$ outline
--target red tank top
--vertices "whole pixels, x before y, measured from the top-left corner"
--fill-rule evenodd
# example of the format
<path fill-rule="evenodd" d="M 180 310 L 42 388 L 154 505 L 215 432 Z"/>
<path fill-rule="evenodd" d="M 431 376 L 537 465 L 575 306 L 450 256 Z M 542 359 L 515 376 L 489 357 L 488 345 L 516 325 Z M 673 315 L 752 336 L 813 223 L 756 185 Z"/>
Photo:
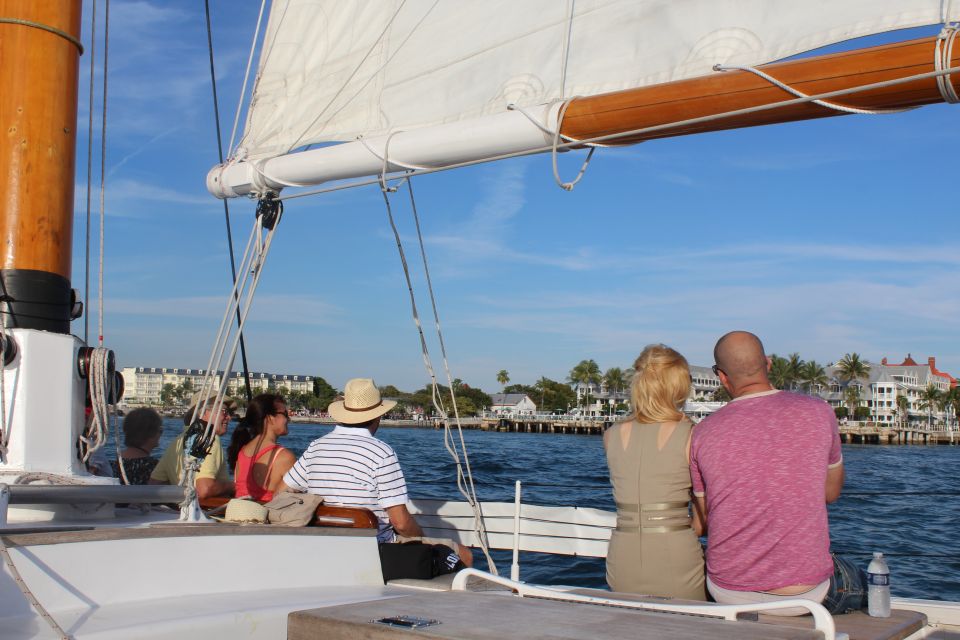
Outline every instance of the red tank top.
<path fill-rule="evenodd" d="M 236 497 L 250 496 L 255 500 L 263 502 L 270 501 L 273 496 L 273 492 L 264 487 L 257 484 L 252 476 L 252 468 L 264 455 L 276 449 L 282 449 L 281 445 L 275 444 L 258 451 L 254 459 L 247 455 L 241 450 L 238 455 L 235 473 Z M 278 450 L 267 470 L 266 477 L 268 481 L 273 464 L 280 452 Z"/>

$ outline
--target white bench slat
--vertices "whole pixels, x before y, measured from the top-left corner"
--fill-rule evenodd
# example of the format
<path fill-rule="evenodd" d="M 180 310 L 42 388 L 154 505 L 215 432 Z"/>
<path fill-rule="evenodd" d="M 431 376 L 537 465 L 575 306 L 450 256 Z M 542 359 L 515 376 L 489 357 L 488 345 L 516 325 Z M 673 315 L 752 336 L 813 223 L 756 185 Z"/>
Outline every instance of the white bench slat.
<path fill-rule="evenodd" d="M 606 511 L 573 507 L 557 507 L 521 504 L 519 550 L 605 558 L 611 533 L 616 525 L 616 513 Z M 429 537 L 451 538 L 469 546 L 479 546 L 474 531 L 474 514 L 469 504 L 461 501 L 417 500 L 411 502 L 411 510 Z M 515 504 L 506 502 L 488 502 L 480 504 L 490 547 L 496 549 L 512 549 L 514 545 L 514 522 Z"/>

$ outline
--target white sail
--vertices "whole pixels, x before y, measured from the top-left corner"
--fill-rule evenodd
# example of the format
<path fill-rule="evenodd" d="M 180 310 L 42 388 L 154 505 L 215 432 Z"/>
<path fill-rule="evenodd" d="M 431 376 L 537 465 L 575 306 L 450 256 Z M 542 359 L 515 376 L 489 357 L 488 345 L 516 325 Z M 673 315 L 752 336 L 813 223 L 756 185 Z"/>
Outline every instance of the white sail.
<path fill-rule="evenodd" d="M 502 113 L 510 102 L 526 107 L 577 95 L 591 95 L 707 74 L 715 64 L 757 65 L 858 36 L 956 19 L 958 11 L 949 0 L 381 0 L 274 0 L 261 54 L 258 77 L 241 146 L 243 156 L 254 159 L 280 155 L 311 143 L 350 140 Z"/>

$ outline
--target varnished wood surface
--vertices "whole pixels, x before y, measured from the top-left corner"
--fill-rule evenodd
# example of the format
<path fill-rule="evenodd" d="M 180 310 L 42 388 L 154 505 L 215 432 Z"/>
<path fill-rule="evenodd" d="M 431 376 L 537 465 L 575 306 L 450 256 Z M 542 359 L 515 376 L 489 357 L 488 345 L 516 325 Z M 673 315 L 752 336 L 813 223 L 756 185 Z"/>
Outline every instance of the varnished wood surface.
<path fill-rule="evenodd" d="M 627 131 L 789 100 L 794 96 L 752 73 L 741 71 L 725 71 L 691 79 L 573 100 L 566 111 L 561 130 L 564 135 L 580 139 Z M 859 50 L 761 66 L 761 70 L 808 95 L 843 89 L 932 71 L 936 38 L 927 38 Z M 609 144 L 625 144 L 649 139 L 840 115 L 838 111 L 810 103 L 806 103 L 752 114 L 662 130 L 614 141 Z M 900 108 L 929 104 L 943 101 L 934 78 L 849 95 L 834 99 L 836 103 L 867 109 Z M 960 64 L 960 47 L 955 47 L 951 67 Z M 960 87 L 960 77 L 953 75 L 954 87 Z"/>
<path fill-rule="evenodd" d="M 893 610 L 889 618 L 872 618 L 864 612 L 858 612 L 834 616 L 836 631 L 849 633 L 850 640 L 902 640 L 923 627 L 926 623 L 927 619 L 925 615 L 919 612 L 903 610 Z M 812 618 L 805 616 L 792 618 L 761 615 L 759 622 L 799 628 L 812 628 Z"/>
<path fill-rule="evenodd" d="M 378 519 L 372 511 L 366 508 L 338 506 L 322 504 L 317 507 L 315 514 L 318 519 L 313 526 L 345 528 L 377 529 L 379 525 Z M 221 510 L 233 498 L 221 496 L 205 498 L 199 501 L 201 507 L 205 510 Z M 332 520 L 323 520 L 328 517 Z"/>
<path fill-rule="evenodd" d="M 707 638 L 722 640 L 753 640 L 762 638 L 800 640 L 822 639 L 822 634 L 808 630 L 746 622 L 731 622 L 685 615 L 639 612 L 613 607 L 558 602 L 491 593 L 463 592 L 430 593 L 291 613 L 288 619 L 288 640 L 311 640 L 317 638 L 332 640 L 452 639 L 467 640 L 531 640 L 535 639 L 594 640 L 630 638 L 634 640 L 700 640 Z M 371 620 L 401 615 L 440 620 L 440 625 L 414 630 L 400 629 L 372 623 Z"/>
<path fill-rule="evenodd" d="M 71 261 L 79 49 L 68 40 L 45 30 L 3 22 L 0 26 L 0 203 L 0 269 L 30 269 L 54 273 L 70 279 Z M 0 0 L 0 16 L 45 24 L 80 38 L 81 4 L 80 0 Z"/>

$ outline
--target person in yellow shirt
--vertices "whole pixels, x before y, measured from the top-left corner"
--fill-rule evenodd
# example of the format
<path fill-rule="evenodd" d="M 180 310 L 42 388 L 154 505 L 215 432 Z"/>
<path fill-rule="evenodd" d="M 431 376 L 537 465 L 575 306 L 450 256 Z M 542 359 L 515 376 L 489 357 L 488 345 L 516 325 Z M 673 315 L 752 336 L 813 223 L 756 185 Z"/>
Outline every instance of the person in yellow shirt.
<path fill-rule="evenodd" d="M 237 405 L 235 400 L 225 397 L 218 415 L 212 415 L 214 398 L 208 400 L 200 416 L 201 423 L 208 424 L 214 419 L 214 438 L 210 452 L 204 459 L 199 470 L 195 476 L 195 487 L 198 499 L 203 500 L 207 498 L 234 495 L 234 484 L 231 480 L 219 437 L 225 434 L 234 410 Z M 149 484 L 179 484 L 183 468 L 184 446 L 187 433 L 186 427 L 184 432 L 167 447 L 150 477 Z M 190 406 L 184 416 L 184 424 L 188 427 L 197 404 L 201 403 L 202 399 L 199 392 L 193 396 Z"/>

